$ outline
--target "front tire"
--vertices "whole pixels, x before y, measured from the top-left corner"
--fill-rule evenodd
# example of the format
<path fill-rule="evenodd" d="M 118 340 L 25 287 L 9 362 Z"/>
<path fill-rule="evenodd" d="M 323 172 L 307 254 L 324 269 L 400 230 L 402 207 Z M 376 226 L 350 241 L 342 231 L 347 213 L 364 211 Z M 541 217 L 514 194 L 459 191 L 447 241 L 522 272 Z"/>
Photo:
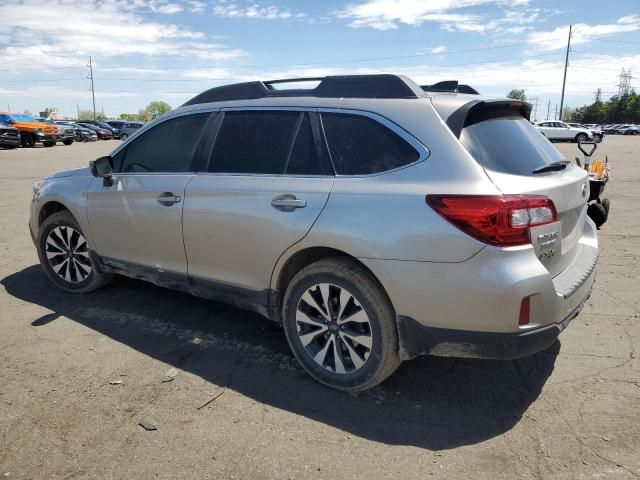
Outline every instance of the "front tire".
<path fill-rule="evenodd" d="M 355 261 L 337 257 L 316 262 L 302 269 L 292 280 L 287 289 L 283 304 L 283 325 L 288 342 L 297 360 L 310 375 L 321 383 L 339 390 L 352 392 L 368 390 L 382 382 L 396 370 L 400 363 L 397 332 L 394 310 L 383 288 L 371 274 Z"/>
<path fill-rule="evenodd" d="M 70 212 L 64 211 L 53 214 L 44 220 L 39 230 L 37 242 L 37 250 L 41 265 L 46 275 L 52 283 L 63 290 L 74 293 L 87 293 L 104 286 L 112 277 L 97 271 L 89 253 L 90 249 L 79 225 Z"/>
<path fill-rule="evenodd" d="M 36 139 L 35 136 L 29 133 L 25 133 L 21 134 L 21 143 L 22 147 L 30 148 L 34 147 L 36 143 Z"/>
<path fill-rule="evenodd" d="M 74 141 L 75 140 L 71 139 L 69 140 L 63 140 L 63 144 L 67 146 L 72 145 Z"/>
<path fill-rule="evenodd" d="M 577 142 L 583 142 L 587 140 L 588 140 L 588 135 L 587 135 L 584 133 L 580 133 L 576 135 L 575 140 Z"/>

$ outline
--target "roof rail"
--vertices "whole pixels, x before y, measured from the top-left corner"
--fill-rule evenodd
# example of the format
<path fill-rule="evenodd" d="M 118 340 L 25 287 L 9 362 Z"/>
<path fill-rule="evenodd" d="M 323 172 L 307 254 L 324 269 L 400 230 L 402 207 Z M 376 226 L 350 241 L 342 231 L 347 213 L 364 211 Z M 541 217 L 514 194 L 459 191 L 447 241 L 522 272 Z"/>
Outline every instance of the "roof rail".
<path fill-rule="evenodd" d="M 424 85 L 420 87 L 425 91 L 430 92 L 448 92 L 470 94 L 479 95 L 478 91 L 468 85 L 464 84 L 459 84 L 458 80 L 452 80 L 450 81 L 442 81 L 432 85 Z"/>
<path fill-rule="evenodd" d="M 276 97 L 309 96 L 313 97 L 338 98 L 344 97 L 351 98 L 374 98 L 399 99 L 418 98 L 424 96 L 421 88 L 407 77 L 389 74 L 375 74 L 373 75 L 349 75 L 285 79 L 266 81 L 254 81 L 216 87 L 201 93 L 185 103 L 184 106 L 205 103 L 232 100 L 243 100 Z M 288 83 L 301 83 L 304 82 L 319 82 L 315 88 L 278 89 L 273 85 Z"/>

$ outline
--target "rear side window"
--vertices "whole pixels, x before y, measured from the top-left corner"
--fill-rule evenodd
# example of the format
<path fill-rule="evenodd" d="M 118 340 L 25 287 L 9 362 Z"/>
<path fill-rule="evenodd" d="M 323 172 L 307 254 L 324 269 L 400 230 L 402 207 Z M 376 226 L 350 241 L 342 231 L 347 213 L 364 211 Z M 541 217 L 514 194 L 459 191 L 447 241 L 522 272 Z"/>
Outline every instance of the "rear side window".
<path fill-rule="evenodd" d="M 380 123 L 366 116 L 347 114 L 322 113 L 322 121 L 333 164 L 337 174 L 344 175 L 355 175 L 379 173 L 411 164 L 419 159 L 419 153 L 397 134 Z"/>
<path fill-rule="evenodd" d="M 193 171 L 193 158 L 208 115 L 203 114 L 177 117 L 166 121 L 145 132 L 126 147 L 120 172 L 127 173 L 172 172 L 186 172 Z"/>
<path fill-rule="evenodd" d="M 490 170 L 517 175 L 531 175 L 534 169 L 564 159 L 561 153 L 525 118 L 510 111 L 500 111 L 487 114 L 470 115 L 461 133 L 460 140 L 463 145 L 479 164 Z"/>
<path fill-rule="evenodd" d="M 295 111 L 233 111 L 224 113 L 224 118 L 216 139 L 208 171 L 219 173 L 244 174 L 269 174 L 273 175 L 292 174 L 317 175 L 331 174 L 329 167 L 319 154 L 312 132 L 309 114 Z"/>

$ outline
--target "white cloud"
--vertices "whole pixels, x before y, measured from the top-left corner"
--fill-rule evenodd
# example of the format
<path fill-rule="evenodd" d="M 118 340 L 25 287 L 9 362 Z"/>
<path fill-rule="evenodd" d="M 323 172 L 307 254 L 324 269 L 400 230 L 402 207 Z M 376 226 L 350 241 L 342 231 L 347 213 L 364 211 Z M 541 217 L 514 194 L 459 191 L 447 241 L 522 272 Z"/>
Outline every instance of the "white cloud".
<path fill-rule="evenodd" d="M 14 66 L 16 71 L 28 61 L 31 69 L 35 65 L 39 67 L 77 65 L 90 55 L 101 58 L 130 55 L 153 56 L 168 56 L 223 61 L 243 57 L 246 52 L 208 41 L 204 33 L 173 24 L 147 20 L 140 14 L 140 9 L 162 9 L 165 14 L 175 10 L 174 4 L 165 2 L 145 3 L 126 2 L 122 0 L 55 0 L 44 2 L 37 0 L 26 0 L 21 3 L 0 3 L 0 38 L 12 38 L 4 46 L 0 46 L 0 63 Z"/>
<path fill-rule="evenodd" d="M 434 53 L 435 54 L 444 52 L 446 49 L 446 47 L 444 46 L 438 46 L 430 49 L 430 53 Z"/>
<path fill-rule="evenodd" d="M 197 0 L 190 0 L 188 1 L 187 2 L 188 8 L 191 13 L 202 13 L 204 12 L 207 5 L 205 2 Z"/>
<path fill-rule="evenodd" d="M 298 18 L 304 17 L 305 13 L 295 13 L 286 8 L 280 8 L 270 5 L 266 6 L 255 3 L 244 6 L 237 3 L 220 0 L 213 6 L 213 14 L 217 16 L 229 18 L 244 18 L 268 20 L 288 19 L 293 17 Z"/>
<path fill-rule="evenodd" d="M 592 25 L 581 23 L 573 25 L 571 44 L 575 45 L 587 43 L 596 38 L 614 34 L 637 31 L 640 30 L 640 16 L 636 15 L 630 15 L 619 18 L 616 23 L 608 24 Z M 529 33 L 528 37 L 528 41 L 534 49 L 549 51 L 557 50 L 566 48 L 569 25 L 557 27 L 557 28 L 551 31 L 538 31 Z"/>
<path fill-rule="evenodd" d="M 413 0 L 366 0 L 363 2 L 350 5 L 334 14 L 339 18 L 350 20 L 349 26 L 355 28 L 368 27 L 381 30 L 396 29 L 401 24 L 412 26 L 418 26 L 427 21 L 448 22 L 466 23 L 476 18 L 468 15 L 454 17 L 447 13 L 452 10 L 492 3 L 502 3 L 502 0 L 431 0 L 427 1 Z"/>

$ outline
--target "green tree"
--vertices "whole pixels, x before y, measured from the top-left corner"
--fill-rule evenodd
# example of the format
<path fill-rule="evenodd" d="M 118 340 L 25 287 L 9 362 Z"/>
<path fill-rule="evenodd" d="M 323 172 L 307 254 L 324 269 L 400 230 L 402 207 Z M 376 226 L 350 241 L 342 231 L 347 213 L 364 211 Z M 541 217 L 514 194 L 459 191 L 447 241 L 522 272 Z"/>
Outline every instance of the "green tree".
<path fill-rule="evenodd" d="M 92 110 L 80 110 L 79 112 L 78 119 L 79 121 L 86 120 L 94 120 L 94 114 Z M 107 116 L 101 112 L 96 112 L 95 120 L 102 121 L 107 119 Z"/>
<path fill-rule="evenodd" d="M 507 97 L 512 99 L 519 100 L 525 102 L 526 100 L 525 90 L 523 89 L 512 89 L 507 95 Z"/>
<path fill-rule="evenodd" d="M 123 113 L 119 115 L 119 119 L 121 120 L 130 121 L 137 121 L 138 119 L 138 115 L 136 114 L 127 113 Z"/>
<path fill-rule="evenodd" d="M 148 106 L 143 109 L 139 111 L 138 116 L 141 120 L 148 121 L 152 120 L 161 115 L 168 112 L 172 109 L 170 105 L 163 101 L 152 101 Z"/>

